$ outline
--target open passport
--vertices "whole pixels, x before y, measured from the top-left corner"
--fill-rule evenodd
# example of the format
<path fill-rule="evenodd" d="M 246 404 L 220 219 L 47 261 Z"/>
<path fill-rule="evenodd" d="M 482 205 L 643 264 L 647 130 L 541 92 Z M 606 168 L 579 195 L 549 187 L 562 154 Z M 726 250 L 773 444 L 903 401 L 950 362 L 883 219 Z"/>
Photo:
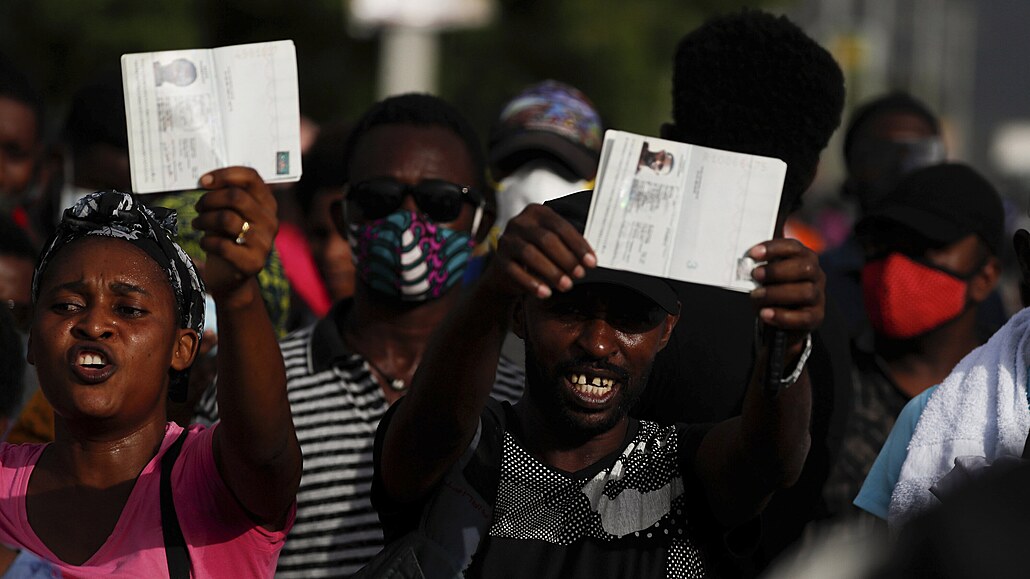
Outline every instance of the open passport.
<path fill-rule="evenodd" d="M 787 165 L 778 159 L 720 150 L 617 131 L 606 131 L 596 184 L 584 235 L 595 251 L 600 266 L 747 292 L 757 287 L 750 274 L 756 263 L 745 255 L 752 246 L 772 238 Z"/>
<path fill-rule="evenodd" d="M 143 193 L 195 189 L 200 176 L 212 170 L 234 165 L 252 166 L 267 183 L 296 181 L 301 177 L 300 122 L 296 56 L 293 42 L 288 40 L 217 48 L 128 54 L 121 57 L 123 87 L 125 96 L 132 185 L 135 193 Z"/>

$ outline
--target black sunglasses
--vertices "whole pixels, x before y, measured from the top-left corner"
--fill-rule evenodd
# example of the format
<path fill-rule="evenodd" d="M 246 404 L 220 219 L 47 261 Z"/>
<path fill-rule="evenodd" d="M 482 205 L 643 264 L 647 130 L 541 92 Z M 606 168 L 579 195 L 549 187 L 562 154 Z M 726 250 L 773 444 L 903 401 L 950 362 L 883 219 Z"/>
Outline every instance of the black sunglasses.
<path fill-rule="evenodd" d="M 414 185 L 402 183 L 391 178 L 376 178 L 354 184 L 348 191 L 346 198 L 357 205 L 366 219 L 379 219 L 396 211 L 402 204 L 405 196 L 410 194 L 420 210 L 433 220 L 442 223 L 453 221 L 459 217 L 464 201 L 479 206 L 483 201 L 482 196 L 473 188 L 438 179 L 426 179 Z"/>

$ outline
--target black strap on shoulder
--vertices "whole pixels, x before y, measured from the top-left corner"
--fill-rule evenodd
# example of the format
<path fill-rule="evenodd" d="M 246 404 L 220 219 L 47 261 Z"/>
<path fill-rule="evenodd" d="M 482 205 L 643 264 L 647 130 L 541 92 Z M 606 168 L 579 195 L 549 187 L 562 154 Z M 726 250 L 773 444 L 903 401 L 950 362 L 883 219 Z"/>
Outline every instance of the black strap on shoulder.
<path fill-rule="evenodd" d="M 501 471 L 504 434 L 507 425 L 516 422 L 511 404 L 490 398 L 482 414 L 481 425 L 482 429 L 479 444 L 474 452 L 475 458 L 470 461 L 463 472 L 466 480 L 475 488 L 489 505 L 495 505 L 501 476 Z"/>
<path fill-rule="evenodd" d="M 171 480 L 172 471 L 187 435 L 188 430 L 184 429 L 176 440 L 168 449 L 162 458 L 161 465 L 160 492 L 161 522 L 166 556 L 170 579 L 190 579 L 190 560 L 184 537 L 179 524 L 172 495 Z"/>

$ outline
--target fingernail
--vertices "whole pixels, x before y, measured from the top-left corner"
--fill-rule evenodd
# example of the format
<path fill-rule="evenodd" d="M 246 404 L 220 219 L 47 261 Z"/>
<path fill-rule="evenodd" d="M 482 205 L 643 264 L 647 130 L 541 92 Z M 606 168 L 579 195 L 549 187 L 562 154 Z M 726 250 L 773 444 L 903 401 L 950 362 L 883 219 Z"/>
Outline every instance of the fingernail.
<path fill-rule="evenodd" d="M 596 267 L 597 263 L 597 259 L 595 254 L 591 252 L 585 255 L 582 260 L 583 264 L 587 267 Z"/>
<path fill-rule="evenodd" d="M 205 187 L 209 187 L 213 183 L 214 179 L 211 174 L 205 174 L 200 178 L 199 182 L 201 186 Z"/>
<path fill-rule="evenodd" d="M 753 247 L 748 251 L 748 255 L 754 259 L 760 260 L 764 258 L 767 252 L 765 245 L 760 244 Z"/>
<path fill-rule="evenodd" d="M 759 313 L 760 318 L 765 322 L 771 322 L 775 316 L 775 311 L 771 308 L 762 308 Z"/>
<path fill-rule="evenodd" d="M 578 279 L 584 278 L 586 272 L 585 268 L 581 265 L 577 265 L 573 271 L 573 276 Z"/>
<path fill-rule="evenodd" d="M 752 277 L 755 281 L 759 281 L 759 282 L 764 280 L 766 276 L 766 269 L 763 265 L 752 270 Z"/>
<path fill-rule="evenodd" d="M 547 285 L 543 284 L 538 284 L 536 291 L 537 297 L 541 299 L 546 299 L 551 297 L 552 293 L 551 289 Z"/>
<path fill-rule="evenodd" d="M 751 297 L 755 299 L 761 299 L 765 298 L 767 292 L 764 287 L 760 287 L 755 289 L 751 292 Z"/>
<path fill-rule="evenodd" d="M 558 285 L 558 289 L 563 292 L 570 290 L 573 286 L 573 282 L 571 278 L 564 274 L 560 279 Z"/>

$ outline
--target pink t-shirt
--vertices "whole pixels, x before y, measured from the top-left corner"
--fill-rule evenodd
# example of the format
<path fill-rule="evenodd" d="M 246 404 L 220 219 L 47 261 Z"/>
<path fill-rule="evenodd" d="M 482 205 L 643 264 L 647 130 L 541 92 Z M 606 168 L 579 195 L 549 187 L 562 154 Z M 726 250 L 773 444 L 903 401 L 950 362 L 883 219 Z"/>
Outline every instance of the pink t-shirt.
<path fill-rule="evenodd" d="M 53 563 L 63 577 L 116 577 L 131 578 L 168 576 L 160 514 L 160 480 L 161 458 L 183 429 L 177 424 L 169 423 L 159 451 L 141 472 L 110 537 L 84 565 L 74 566 L 61 562 L 39 539 L 28 522 L 25 497 L 30 475 L 44 448 L 45 444 L 0 445 L 0 542 L 26 549 Z M 291 510 L 286 527 L 282 531 L 271 532 L 253 523 L 240 507 L 217 471 L 213 456 L 212 437 L 215 428 L 192 425 L 172 472 L 172 489 L 179 522 L 188 547 L 194 577 L 272 577 L 286 535 L 293 523 L 295 505 Z"/>

